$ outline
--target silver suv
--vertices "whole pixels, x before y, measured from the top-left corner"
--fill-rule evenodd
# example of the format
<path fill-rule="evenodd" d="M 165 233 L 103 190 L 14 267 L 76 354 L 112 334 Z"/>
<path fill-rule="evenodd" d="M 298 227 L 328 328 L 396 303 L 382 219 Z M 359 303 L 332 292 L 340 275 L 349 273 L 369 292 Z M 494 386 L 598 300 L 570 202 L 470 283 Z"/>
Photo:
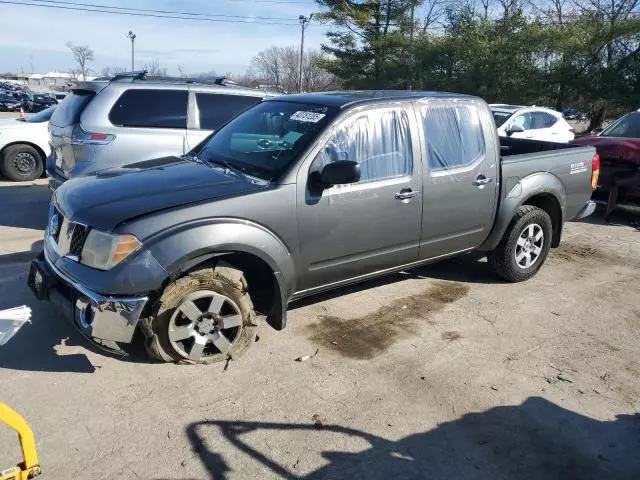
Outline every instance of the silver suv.
<path fill-rule="evenodd" d="M 50 188 L 54 190 L 69 178 L 86 175 L 123 164 L 168 156 L 185 154 L 225 123 L 247 109 L 261 102 L 263 98 L 274 94 L 240 87 L 221 78 L 209 83 L 188 80 L 174 81 L 146 79 L 145 72 L 129 72 L 106 80 L 79 83 L 58 107 L 49 124 L 51 151 L 46 168 Z"/>

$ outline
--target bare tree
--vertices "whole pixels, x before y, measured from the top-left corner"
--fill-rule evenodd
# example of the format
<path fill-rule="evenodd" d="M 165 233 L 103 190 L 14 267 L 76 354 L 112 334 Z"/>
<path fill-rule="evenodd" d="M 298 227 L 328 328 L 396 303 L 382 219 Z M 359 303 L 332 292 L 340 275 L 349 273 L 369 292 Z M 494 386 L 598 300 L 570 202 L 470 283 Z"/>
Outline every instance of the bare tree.
<path fill-rule="evenodd" d="M 444 15 L 445 0 L 427 0 L 425 3 L 425 10 L 423 26 L 423 31 L 426 32 L 437 23 L 440 18 Z"/>
<path fill-rule="evenodd" d="M 149 63 L 143 64 L 143 70 L 147 70 L 147 75 L 151 77 L 167 77 L 167 68 L 161 67 L 158 60 L 154 59 Z"/>
<path fill-rule="evenodd" d="M 94 51 L 87 45 L 74 45 L 70 42 L 67 42 L 66 45 L 71 51 L 75 61 L 77 62 L 82 80 L 86 80 L 86 75 L 88 70 L 87 65 L 88 62 L 92 62 L 94 59 Z"/>
<path fill-rule="evenodd" d="M 184 76 L 184 70 L 182 66 L 183 65 L 178 65 L 177 67 L 179 74 L 180 78 L 183 78 Z"/>
<path fill-rule="evenodd" d="M 252 59 L 249 75 L 263 85 L 267 85 L 282 92 L 290 92 L 297 91 L 298 86 L 299 56 L 299 50 L 295 47 L 278 47 L 274 46 L 260 52 Z M 303 91 L 317 91 L 326 90 L 337 86 L 336 78 L 322 67 L 323 55 L 318 51 L 311 50 L 304 53 L 302 65 L 303 75 Z"/>

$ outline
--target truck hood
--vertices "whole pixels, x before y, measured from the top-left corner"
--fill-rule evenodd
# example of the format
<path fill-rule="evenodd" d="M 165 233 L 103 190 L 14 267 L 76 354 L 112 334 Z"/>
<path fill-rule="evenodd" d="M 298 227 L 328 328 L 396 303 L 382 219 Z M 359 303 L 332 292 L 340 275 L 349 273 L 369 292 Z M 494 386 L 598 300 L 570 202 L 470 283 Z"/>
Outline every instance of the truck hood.
<path fill-rule="evenodd" d="M 640 164 L 640 139 L 636 138 L 615 137 L 595 136 L 590 136 L 577 139 L 572 143 L 584 146 L 594 146 L 602 160 L 622 160 L 629 161 Z"/>
<path fill-rule="evenodd" d="M 72 178 L 55 191 L 55 201 L 62 214 L 74 221 L 102 230 L 111 231 L 118 225 L 135 217 L 170 208 L 197 202 L 231 197 L 265 189 L 266 185 L 256 184 L 232 172 L 228 173 L 223 169 L 189 161 L 176 157 L 165 157 L 102 171 L 90 176 Z"/>

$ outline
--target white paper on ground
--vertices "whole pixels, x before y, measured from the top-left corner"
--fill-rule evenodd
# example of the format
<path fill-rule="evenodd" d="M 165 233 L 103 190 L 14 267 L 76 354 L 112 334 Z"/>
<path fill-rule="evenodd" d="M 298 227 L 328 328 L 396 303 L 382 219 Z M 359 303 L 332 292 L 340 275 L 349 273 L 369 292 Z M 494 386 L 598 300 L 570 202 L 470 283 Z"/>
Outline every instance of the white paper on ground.
<path fill-rule="evenodd" d="M 0 311 L 0 346 L 5 345 L 19 330 L 25 323 L 30 323 L 31 314 L 31 310 L 28 306 L 23 306 Z"/>

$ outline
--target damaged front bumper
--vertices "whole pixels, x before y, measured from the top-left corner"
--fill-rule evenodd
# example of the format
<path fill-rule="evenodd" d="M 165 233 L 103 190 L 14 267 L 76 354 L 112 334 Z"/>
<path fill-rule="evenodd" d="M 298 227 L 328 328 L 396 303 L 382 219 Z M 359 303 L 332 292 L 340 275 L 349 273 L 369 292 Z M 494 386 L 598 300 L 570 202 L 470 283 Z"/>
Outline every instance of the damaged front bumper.
<path fill-rule="evenodd" d="M 99 347 L 115 352 L 124 353 L 119 344 L 131 343 L 143 310 L 148 301 L 148 297 L 129 297 L 107 296 L 96 293 L 71 278 L 59 269 L 47 258 L 46 251 L 32 261 L 28 282 L 29 286 L 38 299 L 49 301 L 68 319 L 72 322 L 81 333 Z"/>

